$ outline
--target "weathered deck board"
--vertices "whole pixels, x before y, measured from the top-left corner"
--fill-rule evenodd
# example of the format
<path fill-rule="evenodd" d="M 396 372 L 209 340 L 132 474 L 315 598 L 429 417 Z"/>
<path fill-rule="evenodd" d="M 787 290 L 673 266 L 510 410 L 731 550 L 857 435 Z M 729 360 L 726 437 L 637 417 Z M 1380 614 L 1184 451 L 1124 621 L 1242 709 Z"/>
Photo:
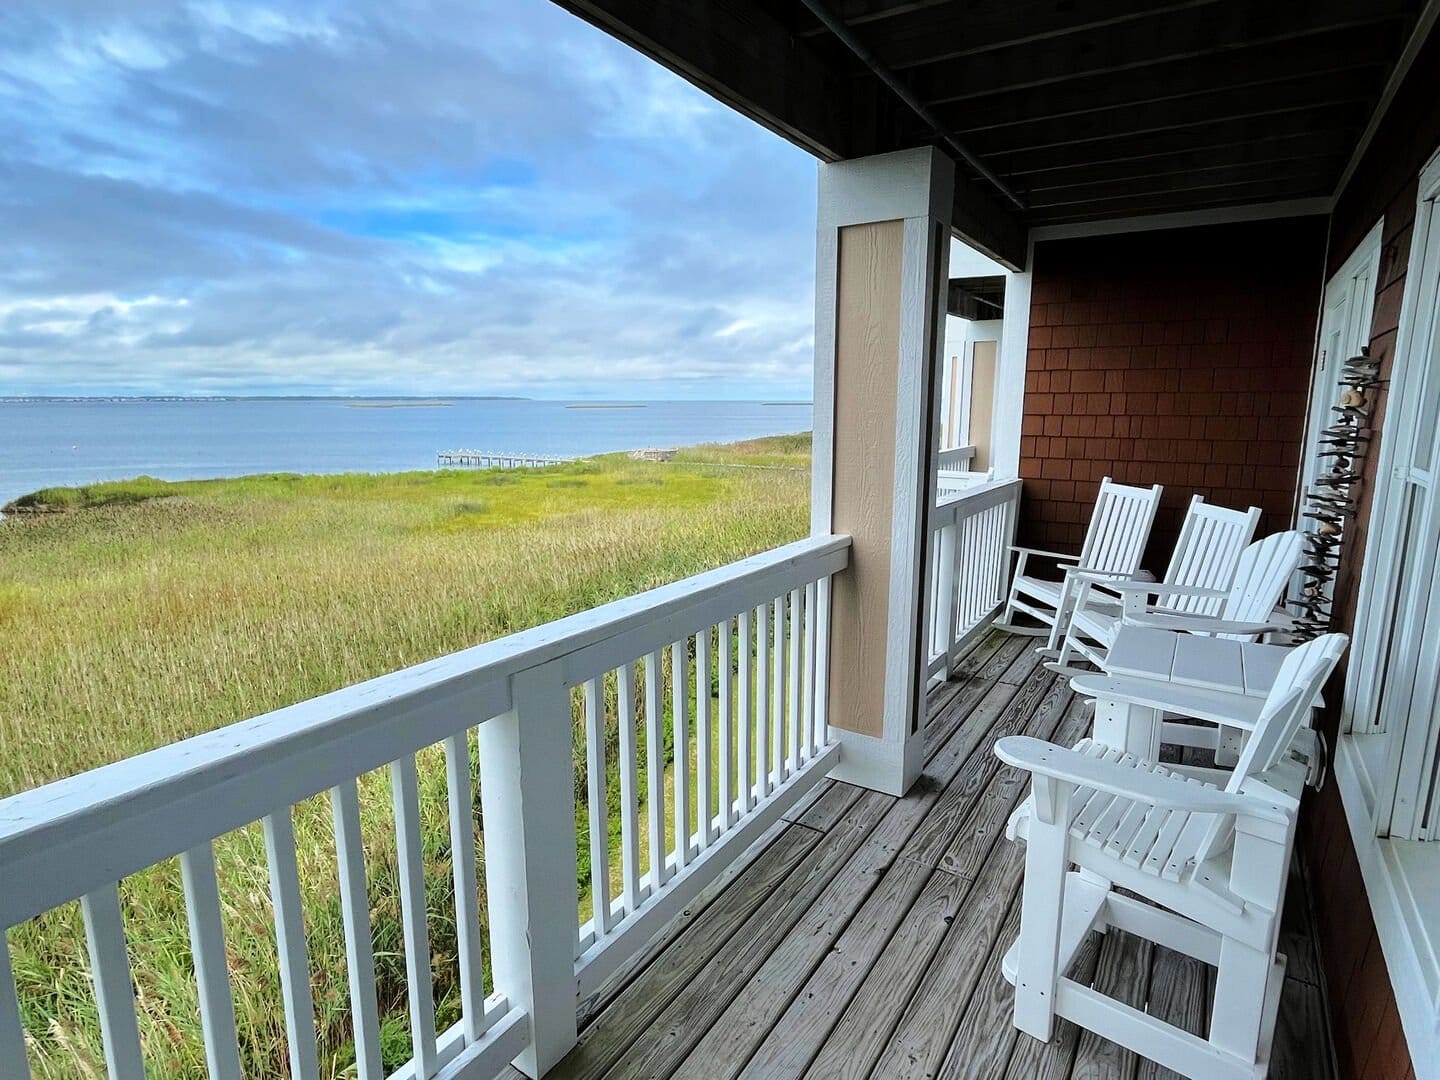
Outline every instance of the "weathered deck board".
<path fill-rule="evenodd" d="M 993 757 L 993 741 L 1016 731 L 1071 744 L 1088 729 L 1089 714 L 1064 682 L 1038 666 L 1030 641 L 996 634 L 977 643 L 957 664 L 957 676 L 928 694 L 927 765 L 921 782 L 901 801 L 834 782 L 822 785 L 667 927 L 644 953 L 584 1003 L 581 1041 L 553 1077 L 830 1077 L 1117 1078 L 1124 1080 L 1169 1076 L 1134 1056 L 1061 1020 L 1049 1045 L 1019 1034 L 1010 1023 L 1011 990 L 1000 974 L 1001 956 L 1017 932 L 1023 858 L 1002 834 L 1008 815 L 1025 793 L 1025 778 Z M 1072 976 L 1202 1032 L 1214 973 L 1206 966 L 1115 932 L 1089 937 L 1072 966 Z M 1283 947 L 1291 956 L 1271 1076 L 1331 1078 L 1328 1037 L 1303 879 L 1293 878 Z"/>

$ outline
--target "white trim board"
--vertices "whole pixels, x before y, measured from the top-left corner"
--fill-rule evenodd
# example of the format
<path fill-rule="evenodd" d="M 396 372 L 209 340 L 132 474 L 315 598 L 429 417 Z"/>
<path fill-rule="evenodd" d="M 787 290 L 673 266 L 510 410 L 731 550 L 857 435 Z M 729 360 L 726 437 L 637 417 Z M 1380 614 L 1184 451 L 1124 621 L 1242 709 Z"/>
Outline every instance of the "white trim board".
<path fill-rule="evenodd" d="M 1323 196 L 1200 210 L 1174 212 L 1088 222 L 1039 226 L 1030 229 L 1031 242 L 1078 238 L 1297 217 L 1327 215 L 1333 210 L 1333 197 Z"/>
<path fill-rule="evenodd" d="M 1377 838 L 1366 793 L 1374 788 L 1361 743 L 1382 735 L 1342 735 L 1336 750 L 1334 774 L 1396 1001 L 1416 1080 L 1440 1080 L 1440 962 L 1436 955 L 1437 936 L 1440 932 L 1440 912 L 1424 919 L 1418 899 L 1427 894 L 1433 902 L 1440 879 L 1440 844 Z"/>

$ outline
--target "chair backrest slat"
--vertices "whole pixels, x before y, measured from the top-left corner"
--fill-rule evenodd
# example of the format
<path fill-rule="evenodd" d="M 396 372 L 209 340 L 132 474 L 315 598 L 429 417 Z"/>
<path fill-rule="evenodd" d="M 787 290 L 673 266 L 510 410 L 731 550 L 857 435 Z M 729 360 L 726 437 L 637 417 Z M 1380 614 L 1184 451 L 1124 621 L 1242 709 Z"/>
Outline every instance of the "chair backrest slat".
<path fill-rule="evenodd" d="M 1241 554 L 1252 539 L 1261 511 L 1257 506 L 1243 511 L 1207 504 L 1199 494 L 1192 497 L 1169 567 L 1162 579 L 1164 583 L 1227 590 L 1234 582 Z M 1161 606 L 1182 612 L 1213 615 L 1220 610 L 1223 599 L 1177 595 L 1159 596 Z"/>
<path fill-rule="evenodd" d="M 1143 488 L 1114 483 L 1108 476 L 1102 480 L 1096 504 L 1080 555 L 1079 564 L 1084 569 L 1130 574 L 1138 570 L 1163 488 L 1159 485 Z"/>
<path fill-rule="evenodd" d="M 1299 531 L 1288 530 L 1273 534 L 1247 546 L 1241 554 L 1229 594 L 1221 606 L 1220 617 L 1230 621 L 1249 622 L 1262 622 L 1268 619 L 1279 603 L 1285 588 L 1300 563 L 1303 544 Z"/>
<path fill-rule="evenodd" d="M 1309 712 L 1325 683 L 1348 644 L 1348 637 L 1332 632 L 1293 648 L 1281 664 L 1258 718 L 1225 789 L 1234 794 L 1248 778 L 1264 773 L 1278 764 L 1307 720 Z M 1217 815 L 1197 853 L 1197 860 L 1201 861 L 1225 849 L 1234 835 L 1234 815 Z"/>

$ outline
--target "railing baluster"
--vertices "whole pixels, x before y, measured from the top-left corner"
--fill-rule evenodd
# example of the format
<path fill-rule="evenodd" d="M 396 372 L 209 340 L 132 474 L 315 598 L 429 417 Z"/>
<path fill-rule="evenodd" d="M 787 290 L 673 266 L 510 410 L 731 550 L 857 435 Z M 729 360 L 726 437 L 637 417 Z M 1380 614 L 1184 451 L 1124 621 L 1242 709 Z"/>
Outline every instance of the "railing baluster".
<path fill-rule="evenodd" d="M 803 721 L 807 759 L 813 759 L 819 747 L 815 720 L 816 706 L 817 584 L 812 582 L 805 586 L 804 597 L 804 652 Z"/>
<path fill-rule="evenodd" d="M 628 915 L 640 905 L 640 848 L 638 832 L 638 778 L 635 699 L 635 665 L 630 661 L 617 669 L 617 720 L 619 727 L 619 742 L 621 795 L 622 867 L 624 910 Z"/>
<path fill-rule="evenodd" d="M 357 1080 L 381 1080 L 385 1075 L 380 1045 L 380 1032 L 371 925 L 357 783 L 353 780 L 332 788 L 330 794 L 336 844 L 340 899 L 346 946 L 348 983 L 357 1057 Z"/>
<path fill-rule="evenodd" d="M 471 782 L 468 729 L 445 739 L 444 745 L 452 870 L 455 893 L 457 947 L 462 1015 L 467 1041 L 477 1040 L 486 1028 L 483 949 L 474 829 L 474 797 Z"/>
<path fill-rule="evenodd" d="M 662 691 L 663 687 L 661 654 L 657 651 L 649 653 L 645 660 L 645 709 L 647 745 L 647 812 L 650 874 L 653 889 L 658 890 L 668 878 L 665 827 L 665 805 Z"/>
<path fill-rule="evenodd" d="M 739 750 L 738 781 L 741 814 L 747 813 L 754 807 L 754 763 L 755 713 L 752 695 L 752 616 L 750 610 L 738 613 L 738 675 Z"/>
<path fill-rule="evenodd" d="M 790 592 L 788 630 L 789 635 L 788 678 L 789 760 L 791 774 L 798 772 L 802 758 L 802 738 L 803 728 L 800 692 L 802 678 L 801 663 L 802 656 L 801 651 L 803 632 L 803 614 L 801 606 L 802 591 L 797 588 Z"/>
<path fill-rule="evenodd" d="M 770 683 L 769 678 L 770 643 L 769 638 L 769 603 L 757 606 L 755 620 L 756 652 L 756 680 L 755 693 L 757 717 L 756 741 L 758 752 L 757 770 L 759 795 L 763 798 L 771 794 L 772 782 L 770 767 L 771 739 L 769 712 Z"/>
<path fill-rule="evenodd" d="M 728 618 L 717 626 L 719 695 L 719 776 L 720 828 L 727 831 L 735 821 L 733 774 L 733 743 L 734 737 L 732 707 L 733 687 L 732 664 L 732 620 Z"/>
<path fill-rule="evenodd" d="M 19 1009 L 18 996 L 5 932 L 0 929 L 0 1065 L 6 1076 L 12 1076 L 17 1080 L 29 1080 L 30 1074 L 22 1019 Z"/>
<path fill-rule="evenodd" d="M 773 602 L 773 668 L 772 673 L 773 707 L 773 759 L 774 785 L 779 786 L 786 779 L 786 714 L 785 709 L 786 669 L 786 638 L 785 597 L 783 593 Z"/>
<path fill-rule="evenodd" d="M 609 863 L 608 793 L 602 684 L 597 678 L 584 684 L 584 704 L 587 762 L 587 802 L 589 829 L 590 879 L 595 934 L 598 939 L 608 933 L 612 924 Z"/>
<path fill-rule="evenodd" d="M 181 854 L 179 858 L 208 1070 L 212 1080 L 238 1080 L 241 1076 L 232 992 L 229 978 L 214 855 L 212 845 L 208 842 Z"/>
<path fill-rule="evenodd" d="M 412 1046 L 419 1076 L 429 1078 L 438 1068 L 428 916 L 425 892 L 423 852 L 419 814 L 418 776 L 415 757 L 412 753 L 392 763 L 390 768 L 396 827 L 403 934 L 404 938 Z"/>
<path fill-rule="evenodd" d="M 299 1080 L 318 1080 L 319 1072 L 313 1004 L 291 809 L 285 806 L 264 818 L 263 825 L 277 942 L 277 952 L 292 1078 Z"/>
<path fill-rule="evenodd" d="M 828 746 L 828 713 L 830 622 L 831 579 L 827 575 L 817 583 L 816 628 L 815 696 L 814 713 L 815 738 L 819 746 Z"/>
<path fill-rule="evenodd" d="M 84 896 L 81 901 L 91 968 L 109 1080 L 144 1080 L 145 1073 L 137 1023 L 134 994 L 117 886 L 111 883 Z"/>
<path fill-rule="evenodd" d="M 714 788 L 711 765 L 711 741 L 712 737 L 710 679 L 711 664 L 710 631 L 706 628 L 695 635 L 696 665 L 696 808 L 700 850 L 708 848 L 712 840 L 712 820 L 711 807 Z"/>
<path fill-rule="evenodd" d="M 672 663 L 673 736 L 674 752 L 673 777 L 676 856 L 677 866 L 686 867 L 691 859 L 690 843 L 691 823 L 689 772 L 689 736 L 687 675 L 688 669 L 687 644 L 681 640 L 670 647 Z"/>

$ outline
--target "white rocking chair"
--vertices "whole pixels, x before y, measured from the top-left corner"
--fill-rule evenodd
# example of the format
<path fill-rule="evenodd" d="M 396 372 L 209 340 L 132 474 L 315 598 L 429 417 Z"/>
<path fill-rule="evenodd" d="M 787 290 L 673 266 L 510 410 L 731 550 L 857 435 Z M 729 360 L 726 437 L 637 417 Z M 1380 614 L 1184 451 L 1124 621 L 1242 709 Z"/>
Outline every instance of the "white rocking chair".
<path fill-rule="evenodd" d="M 1275 948 L 1306 765 L 1291 749 L 1313 702 L 1347 644 L 1345 636 L 1331 633 L 1299 647 L 1286 656 L 1236 768 L 1223 789 L 1202 782 L 1182 767 L 1162 767 L 1085 739 L 1071 751 L 1030 737 L 1012 736 L 997 741 L 996 755 L 1033 775 L 1032 791 L 1010 820 L 1007 835 L 1027 840 L 1020 936 L 1004 958 L 1003 973 L 1015 986 L 1014 1025 L 1038 1039 L 1049 1042 L 1057 1015 L 1175 1071 L 1198 1080 L 1253 1080 L 1266 1076 L 1286 960 Z M 1218 968 L 1208 1038 L 1203 1038 L 1131 1007 L 1066 976 L 1071 962 L 1089 932 L 1115 926 Z M 1144 899 L 1136 900 L 1117 891 L 1120 887 Z"/>
<path fill-rule="evenodd" d="M 1157 593 L 1165 611 L 1206 615 L 1217 614 L 1237 573 L 1242 554 L 1252 538 L 1262 510 L 1256 506 L 1243 511 L 1210 505 L 1198 494 L 1192 497 L 1169 565 L 1161 582 L 1155 586 L 1139 585 L 1135 588 Z M 1076 595 L 1070 602 L 1071 614 L 1066 623 L 1064 641 L 1053 669 L 1063 669 L 1075 653 L 1100 667 L 1121 623 L 1122 607 L 1119 590 L 1111 587 L 1109 578 L 1095 578 L 1078 571 L 1070 575 L 1065 585 Z M 1206 590 L 1211 593 L 1175 593 L 1169 586 Z"/>
<path fill-rule="evenodd" d="M 1018 634 L 1049 634 L 1049 649 L 1057 649 L 1068 616 L 1069 578 L 1079 570 L 1096 577 L 1130 580 L 1136 576 L 1163 489 L 1159 484 L 1146 488 L 1116 484 L 1108 476 L 1103 479 L 1081 551 L 1076 555 L 1012 546 L 1018 557 L 1006 605 L 997 626 Z M 1033 556 L 1064 564 L 1060 581 L 1026 575 L 1028 560 Z M 1017 625 L 1014 621 L 1017 612 L 1023 612 L 1045 625 L 1038 628 Z"/>

